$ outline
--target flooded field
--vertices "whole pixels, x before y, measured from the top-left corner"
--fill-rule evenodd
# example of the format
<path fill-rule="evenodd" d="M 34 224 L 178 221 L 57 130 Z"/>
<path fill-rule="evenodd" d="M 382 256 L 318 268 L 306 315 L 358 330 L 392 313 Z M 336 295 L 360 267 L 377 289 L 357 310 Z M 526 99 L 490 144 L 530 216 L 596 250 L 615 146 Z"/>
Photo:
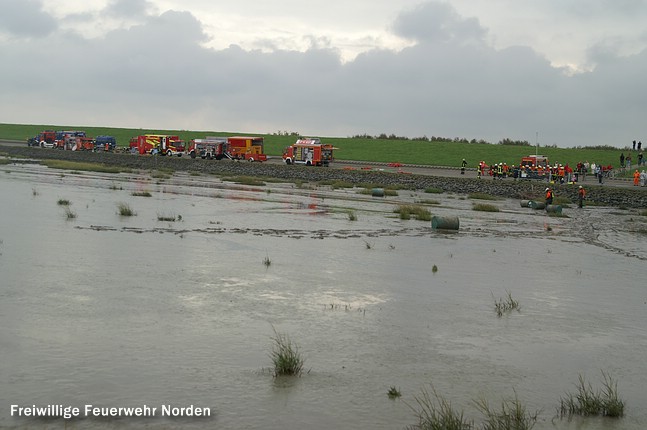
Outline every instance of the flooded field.
<path fill-rule="evenodd" d="M 486 201 L 500 208 L 500 212 L 475 212 L 467 195 L 398 191 L 398 195 L 379 199 L 348 188 L 278 183 L 243 185 L 209 176 L 77 173 L 30 165 L 5 165 L 0 170 L 0 385 L 0 428 L 64 428 L 401 429 L 416 423 L 414 398 L 432 387 L 478 423 L 481 417 L 473 401 L 483 397 L 495 404 L 516 394 L 531 411 L 540 411 L 536 429 L 644 429 L 647 425 L 647 234 L 647 217 L 634 210 L 600 207 L 564 208 L 564 217 L 551 217 L 510 200 Z M 604 371 L 614 377 L 626 406 L 624 418 L 556 419 L 560 398 L 575 391 L 579 375 L 598 388 Z M 88 403 L 97 407 L 157 407 L 155 417 L 54 419 L 11 418 L 11 406 L 69 405 L 83 409 Z M 300 378 L 273 378 L 270 357 L 274 329 L 295 341 L 304 355 L 306 372 Z M 402 220 L 392 211 L 400 204 L 420 203 L 438 216 L 459 216 L 460 230 L 454 233 L 433 232 L 430 221 Z M 209 408 L 211 417 L 171 418 L 160 416 L 161 406 Z M 510 293 L 521 307 L 498 318 L 493 302 Z M 118 205 L 124 203 L 135 212 L 135 216 L 119 216 Z M 396 386 L 403 396 L 392 401 L 386 392 Z"/>

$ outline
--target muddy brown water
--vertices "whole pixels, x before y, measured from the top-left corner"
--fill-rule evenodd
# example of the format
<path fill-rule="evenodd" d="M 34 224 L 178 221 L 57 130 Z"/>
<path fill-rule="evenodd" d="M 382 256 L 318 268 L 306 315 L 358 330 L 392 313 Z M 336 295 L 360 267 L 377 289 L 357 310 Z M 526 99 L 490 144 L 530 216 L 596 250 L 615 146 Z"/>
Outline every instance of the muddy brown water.
<path fill-rule="evenodd" d="M 358 194 L 356 189 L 311 188 L 279 183 L 256 187 L 227 183 L 213 177 L 176 174 L 167 178 L 152 178 L 146 174 L 111 175 L 53 170 L 33 165 L 10 165 L 0 168 L 0 427 L 42 428 L 399 429 L 417 422 L 409 406 L 431 386 L 478 423 L 481 417 L 472 402 L 484 397 L 495 404 L 516 394 L 531 410 L 540 410 L 536 429 L 643 429 L 647 424 L 647 240 L 647 218 L 636 211 L 602 207 L 566 208 L 559 219 L 519 205 L 517 200 L 488 201 L 502 210 L 496 213 L 472 211 L 473 201 L 460 194 L 427 194 L 401 190 L 397 197 L 377 198 Z M 627 402 L 624 419 L 588 418 L 569 420 L 554 418 L 561 397 L 576 390 L 579 374 L 598 389 L 604 371 L 617 378 L 619 395 Z M 126 418 L 36 419 L 10 416 L 11 405 L 25 406 L 157 407 L 156 417 Z M 300 378 L 274 378 L 269 370 L 273 328 L 295 340 L 304 356 L 306 372 Z M 432 232 L 429 222 L 399 220 L 392 211 L 400 203 L 422 202 L 435 215 L 460 217 L 460 231 L 453 233 Z M 159 416 L 161 405 L 209 407 L 211 418 L 168 418 Z M 493 302 L 509 293 L 520 303 L 520 310 L 497 318 Z M 123 217 L 117 214 L 118 203 L 129 204 L 137 216 Z M 76 218 L 68 219 L 58 199 L 67 199 Z M 393 401 L 386 395 L 391 386 L 400 389 L 402 397 Z M 152 197 L 132 196 L 147 190 Z"/>

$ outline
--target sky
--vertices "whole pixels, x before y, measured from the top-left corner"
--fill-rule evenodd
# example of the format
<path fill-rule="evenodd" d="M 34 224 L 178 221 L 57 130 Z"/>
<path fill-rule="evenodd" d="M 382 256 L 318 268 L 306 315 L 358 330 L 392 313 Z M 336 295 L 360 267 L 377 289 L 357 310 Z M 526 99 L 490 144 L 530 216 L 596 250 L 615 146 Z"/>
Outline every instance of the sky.
<path fill-rule="evenodd" d="M 625 148 L 633 139 L 647 141 L 647 1 L 643 0 L 306 0 L 0 0 L 0 123 L 73 125 L 260 133 L 295 132 L 305 136 L 336 137 L 387 134 L 411 137 L 434 136 L 483 140 L 495 143 L 505 138 L 561 147 L 608 145 Z"/>

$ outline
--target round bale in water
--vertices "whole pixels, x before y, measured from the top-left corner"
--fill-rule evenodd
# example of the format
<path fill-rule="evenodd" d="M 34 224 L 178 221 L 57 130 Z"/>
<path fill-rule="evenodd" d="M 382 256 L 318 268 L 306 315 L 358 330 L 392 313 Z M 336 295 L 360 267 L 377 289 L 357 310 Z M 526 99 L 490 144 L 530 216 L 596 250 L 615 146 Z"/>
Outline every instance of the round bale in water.
<path fill-rule="evenodd" d="M 528 206 L 534 209 L 543 209 L 546 207 L 545 203 L 541 202 L 534 201 L 530 201 Z"/>
<path fill-rule="evenodd" d="M 385 192 L 383 188 L 373 188 L 371 191 L 371 195 L 374 197 L 383 197 L 385 196 Z"/>
<path fill-rule="evenodd" d="M 530 207 L 530 200 L 521 200 L 520 202 L 520 206 L 523 207 Z"/>
<path fill-rule="evenodd" d="M 449 216 L 445 217 L 439 216 L 433 216 L 431 221 L 432 229 L 437 230 L 437 229 L 446 230 L 459 230 L 459 218 L 456 216 Z"/>
<path fill-rule="evenodd" d="M 555 213 L 560 214 L 562 213 L 562 209 L 561 205 L 547 205 L 546 208 L 545 208 L 548 213 Z"/>

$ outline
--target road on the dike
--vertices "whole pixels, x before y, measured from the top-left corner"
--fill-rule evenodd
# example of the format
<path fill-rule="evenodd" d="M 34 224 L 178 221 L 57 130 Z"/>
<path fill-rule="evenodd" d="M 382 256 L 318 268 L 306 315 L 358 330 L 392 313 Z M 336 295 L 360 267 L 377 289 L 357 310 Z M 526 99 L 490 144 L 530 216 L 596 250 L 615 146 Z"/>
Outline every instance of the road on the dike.
<path fill-rule="evenodd" d="M 466 168 L 463 175 L 459 167 L 418 165 L 406 164 L 398 166 L 394 166 L 389 163 L 336 159 L 333 163 L 330 168 L 345 170 L 383 171 L 392 173 L 422 175 L 444 177 L 452 177 L 477 178 L 476 168 Z M 608 186 L 621 187 L 631 187 L 633 184 L 631 180 L 627 179 L 605 178 L 602 185 Z M 22 141 L 0 139 L 0 146 L 27 147 L 26 142 Z M 597 178 L 592 175 L 588 175 L 580 180 L 581 184 L 599 185 Z M 267 164 L 283 164 L 283 159 L 279 156 L 268 156 Z M 489 176 L 486 176 L 481 179 L 487 181 L 491 181 L 496 180 Z M 38 148 L 44 151 L 52 151 L 52 149 Z M 509 178 L 503 181 L 513 180 Z"/>

